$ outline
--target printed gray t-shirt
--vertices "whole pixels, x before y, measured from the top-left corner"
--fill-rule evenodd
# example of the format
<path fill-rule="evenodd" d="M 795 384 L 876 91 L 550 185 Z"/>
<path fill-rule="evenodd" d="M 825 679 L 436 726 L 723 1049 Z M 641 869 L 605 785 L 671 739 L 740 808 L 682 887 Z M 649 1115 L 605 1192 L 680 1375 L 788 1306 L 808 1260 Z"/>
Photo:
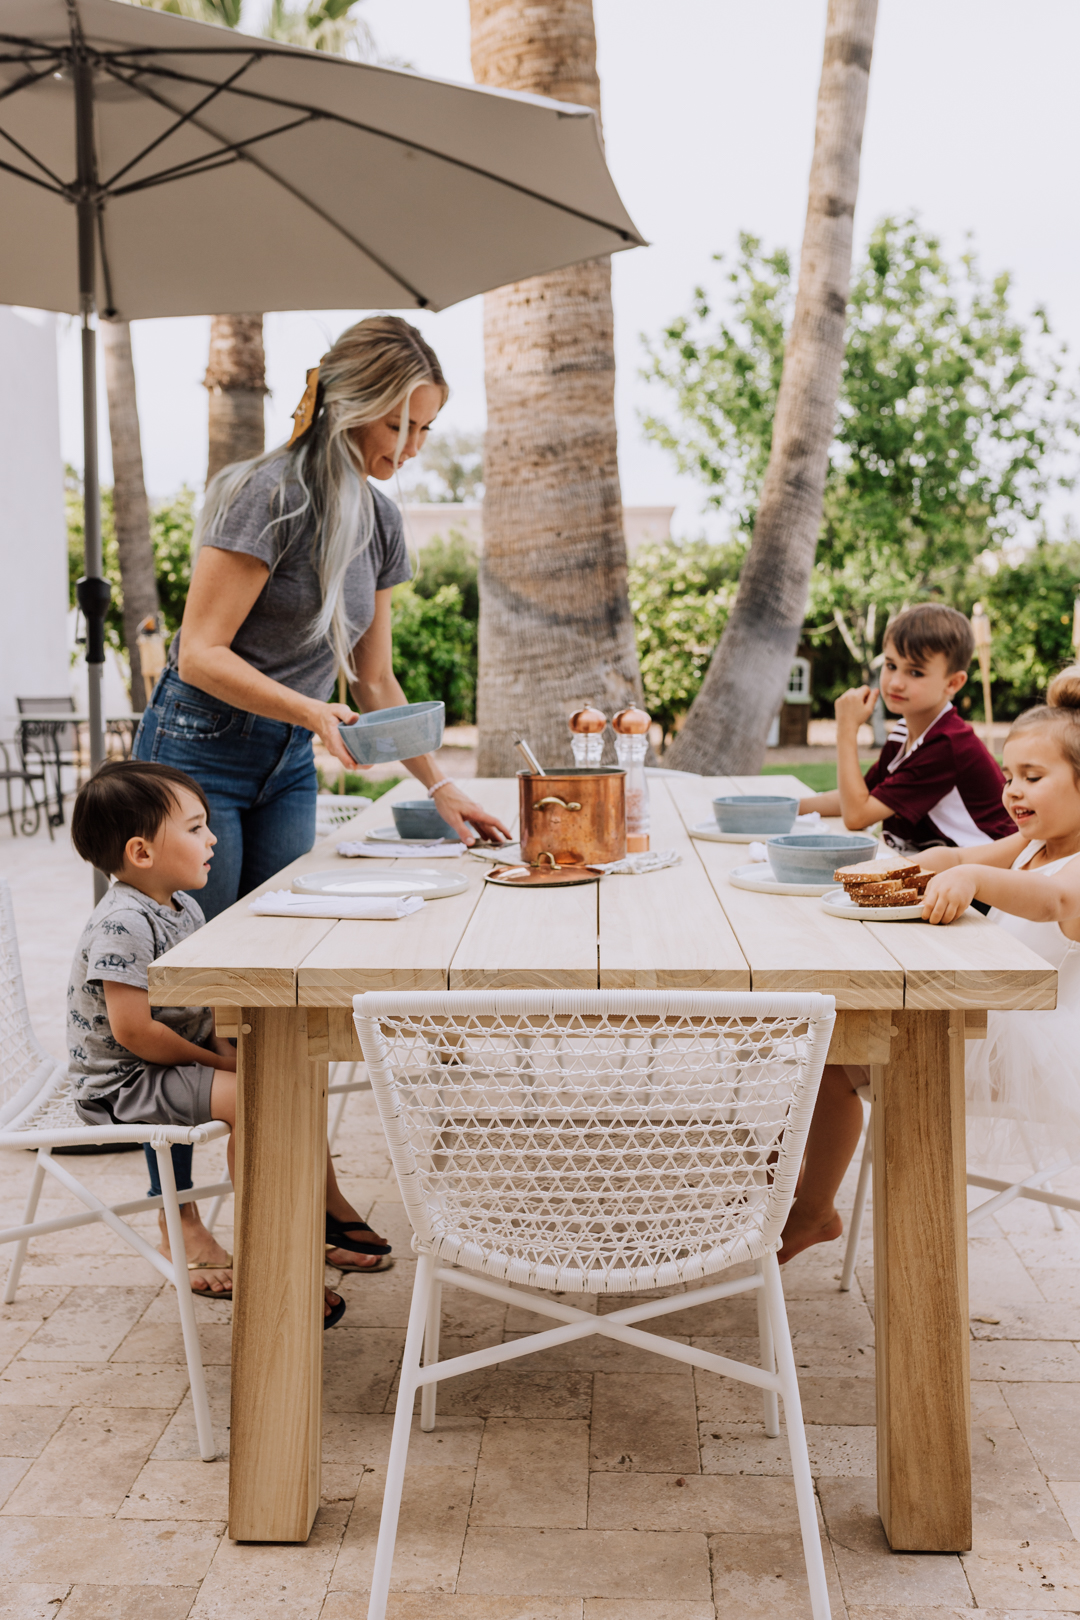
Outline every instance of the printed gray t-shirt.
<path fill-rule="evenodd" d="M 230 645 L 232 650 L 260 672 L 299 693 L 325 701 L 331 697 L 337 675 L 337 660 L 328 640 L 312 643 L 306 639 L 322 604 L 322 593 L 311 550 L 316 525 L 310 510 L 295 520 L 287 517 L 304 503 L 299 484 L 288 483 L 279 508 L 276 493 L 285 460 L 284 454 L 256 470 L 229 509 L 223 532 L 205 543 L 219 549 L 254 555 L 270 567 L 270 576 Z M 375 523 L 370 543 L 353 556 L 344 579 L 344 606 L 357 640 L 373 621 L 376 591 L 407 581 L 412 575 L 398 506 L 368 483 L 375 505 Z M 179 633 L 171 643 L 169 663 L 178 668 Z"/>
<path fill-rule="evenodd" d="M 77 1098 L 83 1100 L 108 1095 L 141 1074 L 148 1064 L 120 1044 L 111 1033 L 104 994 L 104 980 L 148 989 L 148 965 L 205 924 L 202 910 L 189 894 L 178 891 L 173 897 L 180 909 L 164 906 L 124 882 L 115 882 L 94 910 L 83 931 L 74 957 L 67 997 L 67 1034 L 71 1073 L 75 1077 Z M 151 1016 L 194 1044 L 204 1044 L 213 1033 L 213 1015 L 208 1007 L 153 1007 Z"/>

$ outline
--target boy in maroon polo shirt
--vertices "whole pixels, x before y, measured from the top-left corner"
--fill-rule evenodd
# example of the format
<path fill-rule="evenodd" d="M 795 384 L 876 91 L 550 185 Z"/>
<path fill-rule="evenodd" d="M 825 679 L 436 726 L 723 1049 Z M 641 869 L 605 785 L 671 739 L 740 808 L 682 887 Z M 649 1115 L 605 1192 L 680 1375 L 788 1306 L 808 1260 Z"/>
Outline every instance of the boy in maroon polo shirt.
<path fill-rule="evenodd" d="M 858 763 L 857 736 L 859 725 L 869 722 L 879 693 L 867 685 L 847 692 L 836 701 L 838 791 L 810 796 L 800 802 L 800 814 L 816 809 L 825 815 L 840 815 L 852 831 L 883 823 L 884 842 L 906 854 L 941 845 L 966 847 L 1009 836 L 1015 828 L 1002 803 L 1003 773 L 987 749 L 951 704 L 964 683 L 975 646 L 969 621 L 956 610 L 939 604 L 920 604 L 899 615 L 886 632 L 880 687 L 885 707 L 901 717 L 876 761 L 863 777 Z"/>

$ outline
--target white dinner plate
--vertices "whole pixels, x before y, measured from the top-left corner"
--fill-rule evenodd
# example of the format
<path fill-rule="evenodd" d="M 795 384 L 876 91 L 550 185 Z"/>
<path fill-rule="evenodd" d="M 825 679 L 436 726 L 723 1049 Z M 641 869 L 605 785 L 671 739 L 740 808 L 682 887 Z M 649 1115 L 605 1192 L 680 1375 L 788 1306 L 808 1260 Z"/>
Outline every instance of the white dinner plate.
<path fill-rule="evenodd" d="M 767 833 L 725 834 L 720 832 L 714 817 L 696 824 L 690 828 L 690 835 L 701 840 L 745 844 L 755 841 L 763 841 L 772 835 Z"/>
<path fill-rule="evenodd" d="M 813 897 L 822 896 L 834 887 L 832 880 L 822 884 L 783 882 L 776 879 L 768 862 L 760 862 L 734 868 L 728 874 L 728 880 L 733 886 L 750 891 L 794 896 Z"/>
<path fill-rule="evenodd" d="M 403 869 L 396 867 L 345 873 L 338 870 L 302 874 L 293 879 L 292 892 L 304 894 L 333 895 L 351 898 L 378 898 L 419 896 L 426 900 L 462 893 L 468 886 L 467 876 L 429 868 Z"/>
<path fill-rule="evenodd" d="M 820 905 L 831 915 L 866 922 L 896 922 L 922 919 L 922 903 L 902 906 L 868 908 L 859 906 L 848 900 L 845 889 L 833 887 L 823 896 Z"/>
<path fill-rule="evenodd" d="M 427 845 L 443 841 L 436 836 L 430 836 L 422 838 L 404 838 L 398 832 L 396 826 L 388 826 L 364 833 L 364 841 L 373 842 L 400 843 L 410 845 Z M 449 843 L 454 840 L 443 840 Z"/>

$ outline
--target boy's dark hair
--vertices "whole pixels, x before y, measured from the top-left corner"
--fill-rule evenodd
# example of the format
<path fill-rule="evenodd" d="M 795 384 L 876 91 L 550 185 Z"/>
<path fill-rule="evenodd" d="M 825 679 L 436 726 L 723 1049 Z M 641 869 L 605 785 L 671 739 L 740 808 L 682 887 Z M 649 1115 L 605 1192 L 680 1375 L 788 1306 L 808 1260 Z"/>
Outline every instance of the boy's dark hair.
<path fill-rule="evenodd" d="M 945 654 L 949 674 L 967 671 L 975 652 L 974 634 L 969 620 L 957 610 L 939 603 L 922 603 L 905 610 L 887 626 L 884 638 L 886 644 L 891 642 L 900 656 L 914 663 L 921 663 L 937 654 Z"/>
<path fill-rule="evenodd" d="M 153 840 L 167 817 L 179 808 L 177 789 L 184 788 L 196 797 L 209 815 L 209 806 L 202 787 L 187 774 L 163 764 L 134 760 L 105 762 L 80 790 L 72 810 L 71 841 L 81 857 L 102 872 L 113 875 L 122 867 L 126 844 L 133 836 Z"/>

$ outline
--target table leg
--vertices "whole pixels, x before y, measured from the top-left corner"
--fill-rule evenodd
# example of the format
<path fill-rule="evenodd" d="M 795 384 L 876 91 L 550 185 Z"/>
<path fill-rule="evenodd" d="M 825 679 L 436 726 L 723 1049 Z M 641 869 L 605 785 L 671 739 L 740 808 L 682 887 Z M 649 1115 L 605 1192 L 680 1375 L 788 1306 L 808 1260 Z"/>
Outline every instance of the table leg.
<path fill-rule="evenodd" d="M 309 1061 L 306 1010 L 290 1007 L 242 1009 L 239 1039 L 231 1447 L 229 1534 L 234 1540 L 303 1542 L 308 1536 L 320 1499 L 321 1407 L 324 1267 L 327 1063 Z"/>
<path fill-rule="evenodd" d="M 887 1067 L 873 1071 L 873 1148 L 878 1504 L 886 1534 L 893 1550 L 958 1551 L 971 1548 L 971 1476 L 966 1215 L 963 1015 L 955 1011 L 909 1011 L 893 1013 L 896 1030 Z"/>

